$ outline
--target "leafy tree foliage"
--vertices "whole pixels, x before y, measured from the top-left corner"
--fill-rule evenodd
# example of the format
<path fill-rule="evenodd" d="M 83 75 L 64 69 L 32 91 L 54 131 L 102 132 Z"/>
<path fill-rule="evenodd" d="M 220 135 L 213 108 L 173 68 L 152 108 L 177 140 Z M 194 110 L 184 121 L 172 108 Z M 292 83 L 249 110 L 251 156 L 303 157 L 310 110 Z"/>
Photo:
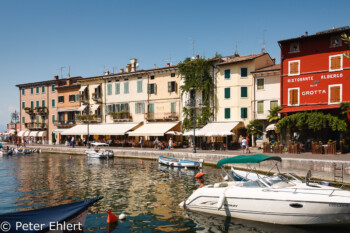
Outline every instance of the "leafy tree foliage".
<path fill-rule="evenodd" d="M 282 110 L 284 108 L 280 106 L 277 106 L 275 107 L 270 110 L 269 111 L 270 114 L 267 117 L 269 122 L 278 122 L 276 121 L 280 120 L 280 115 L 279 117 L 278 112 Z"/>
<path fill-rule="evenodd" d="M 263 132 L 263 127 L 260 121 L 258 120 L 253 120 L 252 122 L 251 120 L 247 126 L 247 131 L 248 135 L 252 135 L 258 137 L 262 136 Z"/>

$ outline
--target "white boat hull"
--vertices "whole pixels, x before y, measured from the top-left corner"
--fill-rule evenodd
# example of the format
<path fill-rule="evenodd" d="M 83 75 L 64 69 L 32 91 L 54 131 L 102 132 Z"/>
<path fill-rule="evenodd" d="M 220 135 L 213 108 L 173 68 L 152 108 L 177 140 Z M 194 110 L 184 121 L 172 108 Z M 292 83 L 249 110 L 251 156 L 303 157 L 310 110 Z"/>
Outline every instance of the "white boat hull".
<path fill-rule="evenodd" d="M 316 190 L 310 189 L 289 189 L 243 188 L 237 187 L 229 188 L 225 187 L 215 188 L 211 188 L 206 186 L 194 192 L 186 202 L 186 207 L 190 210 L 208 213 L 216 215 L 227 216 L 243 219 L 271 223 L 275 224 L 294 225 L 308 225 L 339 224 L 350 223 L 350 196 L 348 191 L 336 191 L 333 195 L 329 196 L 332 192 L 331 188 L 325 186 L 320 189 L 323 189 L 320 195 L 315 195 Z M 219 200 L 223 193 L 225 193 L 223 200 Z M 220 201 L 223 203 L 220 209 Z"/>
<path fill-rule="evenodd" d="M 92 150 L 88 150 L 84 152 L 86 153 L 86 155 L 91 158 L 110 158 L 114 157 L 114 155 L 113 151 L 107 150 L 101 150 L 97 152 L 98 151 Z"/>
<path fill-rule="evenodd" d="M 201 166 L 200 162 L 188 160 L 177 159 L 175 158 L 171 158 L 159 156 L 158 160 L 160 164 L 161 164 L 174 167 L 182 167 L 193 168 L 197 168 Z"/>

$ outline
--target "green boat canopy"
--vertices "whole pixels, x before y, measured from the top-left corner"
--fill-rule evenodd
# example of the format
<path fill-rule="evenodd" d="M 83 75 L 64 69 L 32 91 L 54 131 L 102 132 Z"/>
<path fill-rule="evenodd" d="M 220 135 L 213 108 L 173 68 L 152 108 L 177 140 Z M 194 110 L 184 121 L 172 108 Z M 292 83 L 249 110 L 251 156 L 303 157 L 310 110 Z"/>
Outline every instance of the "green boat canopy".
<path fill-rule="evenodd" d="M 229 158 L 221 159 L 222 160 L 218 161 L 217 166 L 220 167 L 225 164 L 238 163 L 259 163 L 263 161 L 272 160 L 278 161 L 280 162 L 282 161 L 281 157 L 275 156 L 270 156 L 262 154 L 256 154 L 252 155 L 241 155 Z"/>

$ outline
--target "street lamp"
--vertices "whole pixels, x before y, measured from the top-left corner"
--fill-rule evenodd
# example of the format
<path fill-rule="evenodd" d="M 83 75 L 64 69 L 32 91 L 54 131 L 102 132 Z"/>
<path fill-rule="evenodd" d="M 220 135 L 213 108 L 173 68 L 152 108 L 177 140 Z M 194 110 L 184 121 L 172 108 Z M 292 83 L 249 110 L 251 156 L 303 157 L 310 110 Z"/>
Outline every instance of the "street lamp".
<path fill-rule="evenodd" d="M 11 115 L 11 120 L 14 122 L 15 126 L 15 132 L 13 137 L 15 142 L 17 141 L 17 123 L 19 120 L 19 113 L 15 110 Z"/>
<path fill-rule="evenodd" d="M 194 121 L 193 126 L 193 153 L 196 153 L 196 140 L 195 136 L 196 122 L 196 102 L 198 102 L 198 105 L 201 105 L 201 103 L 200 99 L 192 98 L 191 98 L 187 101 L 186 105 L 191 108 L 193 108 L 193 123 Z"/>

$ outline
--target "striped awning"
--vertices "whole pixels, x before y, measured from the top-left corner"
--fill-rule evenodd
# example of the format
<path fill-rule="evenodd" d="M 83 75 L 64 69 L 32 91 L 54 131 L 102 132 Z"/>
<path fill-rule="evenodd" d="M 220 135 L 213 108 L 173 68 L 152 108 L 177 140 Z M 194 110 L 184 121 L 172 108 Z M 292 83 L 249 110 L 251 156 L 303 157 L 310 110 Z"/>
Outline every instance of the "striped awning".
<path fill-rule="evenodd" d="M 165 133 L 171 130 L 180 123 L 177 121 L 175 122 L 166 122 L 152 123 L 148 123 L 133 131 L 127 134 L 130 136 L 164 136 Z"/>

